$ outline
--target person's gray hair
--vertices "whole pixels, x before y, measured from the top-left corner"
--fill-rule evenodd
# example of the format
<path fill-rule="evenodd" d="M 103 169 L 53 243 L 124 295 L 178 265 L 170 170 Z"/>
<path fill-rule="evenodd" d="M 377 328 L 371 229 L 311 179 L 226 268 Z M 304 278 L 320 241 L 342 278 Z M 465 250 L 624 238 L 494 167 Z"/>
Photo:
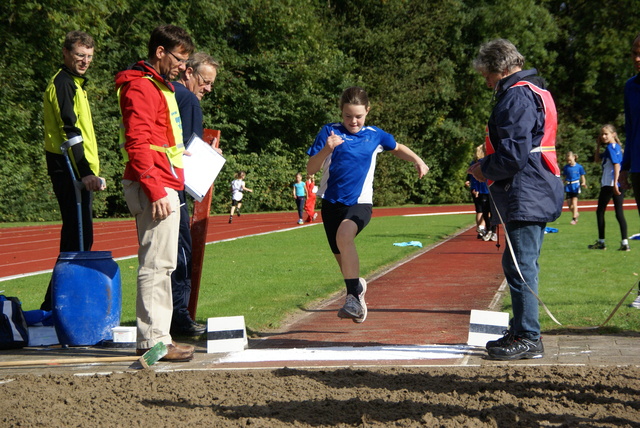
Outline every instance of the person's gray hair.
<path fill-rule="evenodd" d="M 197 52 L 191 55 L 186 64 L 186 68 L 192 68 L 196 73 L 202 65 L 210 65 L 216 69 L 217 71 L 220 66 L 220 63 L 207 54 L 202 52 Z"/>
<path fill-rule="evenodd" d="M 486 43 L 481 46 L 478 55 L 473 62 L 473 67 L 480 72 L 493 73 L 502 73 L 506 71 L 510 71 L 517 67 L 522 68 L 525 62 L 524 56 L 520 54 L 515 46 L 509 40 L 503 39 L 495 39 Z"/>

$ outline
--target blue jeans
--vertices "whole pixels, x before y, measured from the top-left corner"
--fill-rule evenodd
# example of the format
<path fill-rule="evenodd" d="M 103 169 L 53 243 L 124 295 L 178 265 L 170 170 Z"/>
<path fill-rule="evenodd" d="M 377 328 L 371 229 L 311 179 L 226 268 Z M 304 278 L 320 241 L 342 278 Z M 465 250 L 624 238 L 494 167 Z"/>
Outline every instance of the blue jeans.
<path fill-rule="evenodd" d="M 536 340 L 540 337 L 540 331 L 538 301 L 532 292 L 538 294 L 538 280 L 539 266 L 538 261 L 543 240 L 546 223 L 538 222 L 513 221 L 506 224 L 506 230 L 522 276 L 518 272 L 511 253 L 507 247 L 503 254 L 502 263 L 505 276 L 510 288 L 513 316 L 511 328 L 515 336 Z"/>

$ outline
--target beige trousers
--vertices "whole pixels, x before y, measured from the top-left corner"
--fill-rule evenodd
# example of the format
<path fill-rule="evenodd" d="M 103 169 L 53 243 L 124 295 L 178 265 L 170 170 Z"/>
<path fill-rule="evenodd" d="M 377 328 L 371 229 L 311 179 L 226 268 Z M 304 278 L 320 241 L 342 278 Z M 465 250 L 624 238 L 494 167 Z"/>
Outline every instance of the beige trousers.
<path fill-rule="evenodd" d="M 171 273 L 176 269 L 179 228 L 179 200 L 177 190 L 165 188 L 169 197 L 173 211 L 171 215 L 164 220 L 156 221 L 152 219 L 151 203 L 137 181 L 123 180 L 124 195 L 130 212 L 135 216 L 139 243 L 138 258 L 139 266 L 138 270 L 136 310 L 137 324 L 137 349 L 144 349 L 150 348 L 161 341 L 167 344 L 173 343 L 170 333 L 173 305 L 171 287 Z"/>

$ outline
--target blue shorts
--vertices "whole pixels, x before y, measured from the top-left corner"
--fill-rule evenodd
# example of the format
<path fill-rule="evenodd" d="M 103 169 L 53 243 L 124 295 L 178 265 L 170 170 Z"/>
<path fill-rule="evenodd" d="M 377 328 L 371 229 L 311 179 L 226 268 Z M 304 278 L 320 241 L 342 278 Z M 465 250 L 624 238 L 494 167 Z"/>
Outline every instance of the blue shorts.
<path fill-rule="evenodd" d="M 326 235 L 331 249 L 334 254 L 340 254 L 336 241 L 336 237 L 338 229 L 343 220 L 347 219 L 353 221 L 357 226 L 357 236 L 370 221 L 372 214 L 372 204 L 357 204 L 349 206 L 339 203 L 333 203 L 323 200 L 321 210 L 323 223 Z"/>

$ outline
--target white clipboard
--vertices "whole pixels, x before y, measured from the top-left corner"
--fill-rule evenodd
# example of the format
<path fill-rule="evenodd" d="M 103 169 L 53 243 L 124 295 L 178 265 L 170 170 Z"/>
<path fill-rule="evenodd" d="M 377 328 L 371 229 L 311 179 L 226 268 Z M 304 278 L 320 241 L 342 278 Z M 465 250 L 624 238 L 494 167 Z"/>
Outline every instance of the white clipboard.
<path fill-rule="evenodd" d="M 209 144 L 204 141 L 194 133 L 191 137 L 187 144 L 187 149 L 192 156 L 183 155 L 183 161 L 185 181 L 185 190 L 195 199 L 200 203 L 211 187 L 226 161 L 226 159 L 212 148 Z"/>

